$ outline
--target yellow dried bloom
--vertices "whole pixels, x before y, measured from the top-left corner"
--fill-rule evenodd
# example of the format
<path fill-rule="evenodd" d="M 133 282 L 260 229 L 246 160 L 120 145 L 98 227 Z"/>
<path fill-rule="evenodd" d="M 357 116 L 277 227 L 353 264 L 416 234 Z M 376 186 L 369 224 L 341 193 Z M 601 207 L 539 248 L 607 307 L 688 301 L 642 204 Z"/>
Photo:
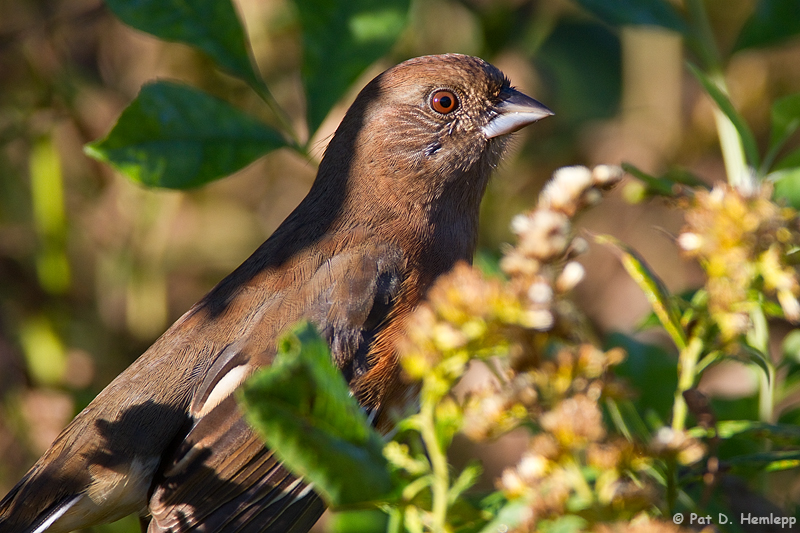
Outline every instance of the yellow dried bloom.
<path fill-rule="evenodd" d="M 552 434 L 563 445 L 570 448 L 583 447 L 589 442 L 601 440 L 605 435 L 605 429 L 602 418 L 602 414 L 596 402 L 583 395 L 578 395 L 561 402 L 552 410 L 545 413 L 538 419 L 542 428 Z"/>
<path fill-rule="evenodd" d="M 749 313 L 758 305 L 757 294 L 761 284 L 766 294 L 774 294 L 783 308 L 786 318 L 792 321 L 800 320 L 800 305 L 797 301 L 800 290 L 796 271 L 786 257 L 800 242 L 797 236 L 798 219 L 795 210 L 780 207 L 770 200 L 771 190 L 766 185 L 749 196 L 726 184 L 718 184 L 710 191 L 698 191 L 686 215 L 686 226 L 677 240 L 686 255 L 698 259 L 708 275 L 707 289 L 709 298 L 708 308 L 718 326 L 724 341 L 729 341 L 744 333 L 750 326 Z"/>

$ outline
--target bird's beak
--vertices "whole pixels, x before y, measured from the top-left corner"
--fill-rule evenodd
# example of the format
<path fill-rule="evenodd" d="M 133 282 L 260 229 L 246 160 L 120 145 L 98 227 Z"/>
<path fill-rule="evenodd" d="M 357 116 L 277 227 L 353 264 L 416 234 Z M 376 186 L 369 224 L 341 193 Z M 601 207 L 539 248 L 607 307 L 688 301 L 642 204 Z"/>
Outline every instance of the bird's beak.
<path fill-rule="evenodd" d="M 536 100 L 512 88 L 504 88 L 500 94 L 502 100 L 493 108 L 498 114 L 487 124 L 482 129 L 488 139 L 511 133 L 541 119 L 554 114 L 551 110 Z"/>

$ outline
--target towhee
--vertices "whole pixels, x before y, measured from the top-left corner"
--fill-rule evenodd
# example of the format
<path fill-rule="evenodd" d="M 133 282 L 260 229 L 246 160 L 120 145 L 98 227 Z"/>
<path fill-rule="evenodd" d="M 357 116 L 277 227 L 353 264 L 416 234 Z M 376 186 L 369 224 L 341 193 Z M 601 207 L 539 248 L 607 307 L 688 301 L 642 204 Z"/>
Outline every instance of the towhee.
<path fill-rule="evenodd" d="M 139 513 L 143 529 L 151 532 L 216 531 L 308 531 L 324 510 L 324 504 L 308 485 L 285 470 L 243 418 L 233 394 L 240 384 L 274 357 L 277 337 L 301 319 L 309 319 L 329 342 L 333 359 L 361 404 L 373 413 L 384 409 L 402 394 L 393 342 L 403 330 L 404 321 L 436 279 L 460 261 L 470 261 L 476 246 L 480 202 L 492 170 L 497 166 L 510 133 L 553 113 L 540 103 L 514 89 L 498 69 L 478 58 L 452 54 L 411 59 L 380 74 L 360 92 L 329 144 L 308 195 L 271 236 L 245 262 L 209 292 L 79 413 L 26 475 L 0 503 L 0 533 L 65 532 Z"/>

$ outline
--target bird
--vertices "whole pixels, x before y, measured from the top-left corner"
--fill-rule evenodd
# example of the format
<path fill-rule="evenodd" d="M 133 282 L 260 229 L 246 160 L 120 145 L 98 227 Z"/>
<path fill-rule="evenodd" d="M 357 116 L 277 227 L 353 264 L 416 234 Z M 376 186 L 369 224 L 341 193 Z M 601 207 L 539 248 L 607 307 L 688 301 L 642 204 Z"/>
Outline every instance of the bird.
<path fill-rule="evenodd" d="M 225 531 L 236 532 L 309 531 L 326 507 L 310 485 L 287 470 L 246 421 L 234 393 L 255 371 L 272 363 L 276 353 L 276 340 L 300 320 L 310 321 L 329 344 L 333 361 L 364 410 L 380 418 L 405 394 L 394 343 L 402 334 L 406 318 L 420 303 L 435 280 L 463 261 L 470 263 L 477 245 L 480 203 L 491 174 L 500 161 L 512 133 L 553 113 L 547 107 L 513 87 L 501 70 L 479 58 L 455 53 L 412 58 L 388 69 L 368 83 L 356 97 L 327 146 L 308 194 L 256 251 L 193 306 L 74 418 L 36 463 L 0 503 L 0 533 L 66 532 L 138 514 L 143 532 Z"/>

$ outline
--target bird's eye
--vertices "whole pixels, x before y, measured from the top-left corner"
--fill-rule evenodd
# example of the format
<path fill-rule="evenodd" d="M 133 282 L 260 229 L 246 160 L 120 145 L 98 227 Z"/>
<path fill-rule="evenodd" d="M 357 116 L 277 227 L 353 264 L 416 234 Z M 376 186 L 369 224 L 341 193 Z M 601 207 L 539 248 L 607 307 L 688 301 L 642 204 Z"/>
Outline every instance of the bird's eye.
<path fill-rule="evenodd" d="M 446 114 L 450 113 L 458 107 L 458 101 L 455 95 L 452 91 L 442 89 L 435 92 L 431 95 L 430 105 L 433 110 L 439 113 Z"/>

